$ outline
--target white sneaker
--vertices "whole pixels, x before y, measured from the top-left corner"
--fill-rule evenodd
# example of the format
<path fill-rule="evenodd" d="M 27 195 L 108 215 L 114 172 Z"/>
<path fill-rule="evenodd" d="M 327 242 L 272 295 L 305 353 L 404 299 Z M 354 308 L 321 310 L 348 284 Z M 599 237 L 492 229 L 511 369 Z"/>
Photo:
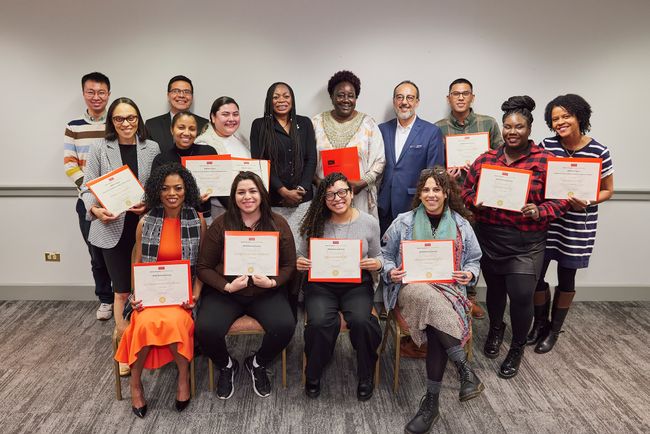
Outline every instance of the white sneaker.
<path fill-rule="evenodd" d="M 99 307 L 96 312 L 96 316 L 97 320 L 105 321 L 111 319 L 113 315 L 113 305 L 111 304 L 105 303 L 101 303 Z"/>

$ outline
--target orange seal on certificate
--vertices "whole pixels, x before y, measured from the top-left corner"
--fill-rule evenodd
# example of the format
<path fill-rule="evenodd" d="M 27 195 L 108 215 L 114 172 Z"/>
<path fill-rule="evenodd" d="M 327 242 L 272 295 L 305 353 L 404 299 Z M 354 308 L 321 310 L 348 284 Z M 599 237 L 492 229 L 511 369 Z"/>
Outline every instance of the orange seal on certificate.
<path fill-rule="evenodd" d="M 162 305 L 163 304 L 166 302 L 166 298 L 163 296 L 162 295 L 159 299 L 159 301 Z"/>
<path fill-rule="evenodd" d="M 336 270 L 336 269 L 332 271 L 332 275 L 336 277 L 337 276 L 339 275 L 339 270 Z"/>
<path fill-rule="evenodd" d="M 431 272 L 426 272 L 426 278 L 431 278 L 433 276 Z"/>
<path fill-rule="evenodd" d="M 128 207 L 131 207 L 132 205 L 132 201 L 128 199 L 125 201 L 125 205 Z"/>
<path fill-rule="evenodd" d="M 253 266 L 249 266 L 247 269 L 247 270 L 249 273 L 253 273 L 254 272 L 254 268 Z"/>
<path fill-rule="evenodd" d="M 498 200 L 497 203 L 498 206 L 502 206 L 504 202 L 502 201 L 504 200 Z"/>
<path fill-rule="evenodd" d="M 573 191 L 569 191 L 568 193 L 568 197 L 570 198 L 574 196 L 574 192 Z"/>

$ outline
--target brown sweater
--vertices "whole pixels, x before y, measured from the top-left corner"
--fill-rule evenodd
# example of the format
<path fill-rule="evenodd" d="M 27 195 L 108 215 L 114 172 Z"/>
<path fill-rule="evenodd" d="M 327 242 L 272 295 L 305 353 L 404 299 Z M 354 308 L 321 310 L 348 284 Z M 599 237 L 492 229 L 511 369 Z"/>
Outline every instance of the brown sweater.
<path fill-rule="evenodd" d="M 202 243 L 197 266 L 197 275 L 204 284 L 221 292 L 226 293 L 224 289 L 227 283 L 231 282 L 238 276 L 224 276 L 224 260 L 223 256 L 225 235 L 224 218 L 226 214 L 221 214 L 210 226 Z M 276 229 L 279 233 L 279 275 L 273 277 L 278 286 L 271 288 L 261 288 L 252 284 L 252 278 L 249 279 L 248 287 L 234 293 L 246 296 L 255 296 L 267 291 L 274 291 L 287 283 L 295 269 L 296 255 L 295 245 L 292 233 L 288 224 L 284 218 L 276 213 L 271 213 Z"/>

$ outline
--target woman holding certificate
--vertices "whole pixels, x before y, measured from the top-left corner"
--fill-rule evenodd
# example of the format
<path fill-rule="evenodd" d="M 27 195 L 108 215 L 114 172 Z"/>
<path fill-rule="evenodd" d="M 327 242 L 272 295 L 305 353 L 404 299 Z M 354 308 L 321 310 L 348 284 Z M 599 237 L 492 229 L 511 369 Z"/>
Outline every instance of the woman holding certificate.
<path fill-rule="evenodd" d="M 266 397 L 271 394 L 271 385 L 265 369 L 289 343 L 295 330 L 295 321 L 287 296 L 287 283 L 294 272 L 296 259 L 294 239 L 291 230 L 283 217 L 271 211 L 269 196 L 260 177 L 252 172 L 241 172 L 235 177 L 231 190 L 230 199 L 232 206 L 222 215 L 216 218 L 208 230 L 201 249 L 198 265 L 198 276 L 204 283 L 196 323 L 196 336 L 204 353 L 211 359 L 220 371 L 217 386 L 217 396 L 221 399 L 229 399 L 234 392 L 233 380 L 239 369 L 239 362 L 230 356 L 226 344 L 225 337 L 231 325 L 241 316 L 248 315 L 256 319 L 266 331 L 260 348 L 243 362 L 252 379 L 254 392 L 259 396 Z"/>
<path fill-rule="evenodd" d="M 304 289 L 307 320 L 304 334 L 307 365 L 305 391 L 309 397 L 316 398 L 320 393 L 320 379 L 323 370 L 331 358 L 340 328 L 340 310 L 350 331 L 350 340 L 357 353 L 357 373 L 358 379 L 357 398 L 361 401 L 371 399 L 373 391 L 373 372 L 381 337 L 381 331 L 377 318 L 372 315 L 373 283 L 370 272 L 382 269 L 379 222 L 368 214 L 351 206 L 354 194 L 350 183 L 345 176 L 339 173 L 332 173 L 321 181 L 300 228 L 301 237 L 299 241 L 297 267 L 298 271 L 309 271 L 309 280 Z"/>
<path fill-rule="evenodd" d="M 354 197 L 353 203 L 355 207 L 378 218 L 377 199 L 377 181 L 383 172 L 385 164 L 384 145 L 381 133 L 376 123 L 369 115 L 356 111 L 356 103 L 360 93 L 360 79 L 352 72 L 343 70 L 336 73 L 330 78 L 327 88 L 334 109 L 314 116 L 312 120 L 316 136 L 318 154 L 317 179 L 324 178 L 324 166 L 321 151 L 356 147 L 359 167 L 360 179 L 349 179 L 353 189 Z"/>
<path fill-rule="evenodd" d="M 547 159 L 553 155 L 534 144 L 529 138 L 533 120 L 532 112 L 535 107 L 534 101 L 529 96 L 513 96 L 502 104 L 504 146 L 487 152 L 478 157 L 471 166 L 463 187 L 463 198 L 467 207 L 474 211 L 477 220 L 476 231 L 483 253 L 481 267 L 487 286 L 487 304 L 490 326 L 483 353 L 489 358 L 498 358 L 506 326 L 503 320 L 507 296 L 510 300 L 510 315 L 512 323 L 512 341 L 507 356 L 501 365 L 498 375 L 503 378 L 511 378 L 517 375 L 526 343 L 526 338 L 533 316 L 533 295 L 543 264 L 546 235 L 549 222 L 561 216 L 569 206 L 567 200 L 546 200 L 543 195 L 547 174 Z"/>
<path fill-rule="evenodd" d="M 419 410 L 404 429 L 408 433 L 427 433 L 439 417 L 439 398 L 443 376 L 448 359 L 455 363 L 461 380 L 459 399 L 464 401 L 477 397 L 485 388 L 469 364 L 463 346 L 468 341 L 471 332 L 470 303 L 466 296 L 465 287 L 478 281 L 481 251 L 473 230 L 467 219 L 470 215 L 463 205 L 456 183 L 440 165 L 430 169 L 423 170 L 419 178 L 413 204 L 413 210 L 398 215 L 382 238 L 384 265 L 382 276 L 386 285 L 384 293 L 384 302 L 387 309 L 392 310 L 398 306 L 400 313 L 408 324 L 412 339 L 418 346 L 427 341 L 426 369 L 427 375 L 427 391 L 420 404 Z M 422 246 L 426 255 L 434 245 L 451 245 L 450 249 L 433 261 L 429 261 L 423 271 L 418 265 L 418 259 L 425 260 L 426 256 L 421 257 L 409 262 L 404 254 L 407 244 Z M 429 272 L 439 274 L 440 278 L 419 278 L 420 274 Z M 436 270 L 433 266 L 437 263 L 444 265 L 441 270 Z"/>
<path fill-rule="evenodd" d="M 113 190 L 107 191 L 101 202 L 87 187 L 83 189 L 81 197 L 88 211 L 87 218 L 91 220 L 89 242 L 101 249 L 115 293 L 114 314 L 119 337 L 127 326 L 127 322 L 123 317 L 124 306 L 131 291 L 131 254 L 134 245 L 138 216 L 145 212 L 146 206 L 141 202 L 142 190 L 141 184 L 145 184 L 149 177 L 153 160 L 160 151 L 157 143 L 146 139 L 145 125 L 137 105 L 130 98 L 117 98 L 110 106 L 107 112 L 105 140 L 92 146 L 88 159 L 85 174 L 86 187 L 95 180 L 103 182 L 110 181 L 111 177 L 101 180 L 108 174 L 126 166 L 140 183 L 131 182 Z M 128 211 L 117 213 L 106 208 L 106 204 L 116 202 L 121 194 L 139 198 L 137 203 L 128 198 Z"/>
<path fill-rule="evenodd" d="M 548 127 L 555 132 L 557 136 L 543 140 L 541 146 L 558 157 L 576 163 L 571 165 L 594 166 L 593 176 L 588 177 L 581 174 L 580 178 L 589 180 L 591 189 L 588 195 L 569 192 L 567 188 L 561 193 L 561 197 L 568 197 L 571 208 L 566 214 L 550 223 L 542 272 L 535 293 L 535 320 L 528 337 L 528 344 L 535 345 L 535 353 L 546 353 L 552 349 L 557 340 L 575 293 L 575 277 L 577 269 L 588 267 L 589 259 L 594 247 L 598 217 L 598 204 L 610 199 L 613 193 L 614 184 L 613 177 L 614 170 L 608 148 L 585 134 L 590 130 L 591 107 L 581 96 L 573 94 L 560 95 L 547 104 L 545 111 L 545 120 Z M 555 289 L 552 306 L 550 323 L 549 314 L 551 299 L 549 285 L 543 280 L 551 260 L 557 261 L 558 285 Z M 577 187 L 570 178 L 563 184 Z"/>
<path fill-rule="evenodd" d="M 147 409 L 141 377 L 143 369 L 157 369 L 172 361 L 176 363 L 179 371 L 175 407 L 180 412 L 186 408 L 190 399 L 189 364 L 193 357 L 194 343 L 193 334 L 194 326 L 191 311 L 200 293 L 202 284 L 194 275 L 198 258 L 200 243 L 206 227 L 205 222 L 195 209 L 200 203 L 198 187 L 189 171 L 176 163 L 168 163 L 155 169 L 145 185 L 145 206 L 150 209 L 138 223 L 136 235 L 135 263 L 155 263 L 157 270 L 162 262 L 185 260 L 190 262 L 190 276 L 179 279 L 186 284 L 178 288 L 178 292 L 184 292 L 183 305 L 165 305 L 165 297 L 154 295 L 157 300 L 155 306 L 143 307 L 142 298 L 151 298 L 143 292 L 153 290 L 139 286 L 137 278 L 133 303 L 134 311 L 129 325 L 125 331 L 115 355 L 115 359 L 131 366 L 130 386 L 133 412 L 141 418 L 146 415 Z M 193 283 L 192 295 L 189 301 L 188 285 L 188 279 Z"/>

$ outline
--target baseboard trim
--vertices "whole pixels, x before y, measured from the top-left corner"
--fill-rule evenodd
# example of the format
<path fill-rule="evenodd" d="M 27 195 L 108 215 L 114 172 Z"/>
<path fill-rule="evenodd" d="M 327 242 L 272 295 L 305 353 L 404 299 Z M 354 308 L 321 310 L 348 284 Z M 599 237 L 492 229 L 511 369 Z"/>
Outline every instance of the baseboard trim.
<path fill-rule="evenodd" d="M 574 301 L 650 301 L 650 286 L 580 286 L 576 287 L 576 293 Z M 479 286 L 477 289 L 477 295 L 479 300 L 485 302 L 486 290 L 486 286 Z"/>

